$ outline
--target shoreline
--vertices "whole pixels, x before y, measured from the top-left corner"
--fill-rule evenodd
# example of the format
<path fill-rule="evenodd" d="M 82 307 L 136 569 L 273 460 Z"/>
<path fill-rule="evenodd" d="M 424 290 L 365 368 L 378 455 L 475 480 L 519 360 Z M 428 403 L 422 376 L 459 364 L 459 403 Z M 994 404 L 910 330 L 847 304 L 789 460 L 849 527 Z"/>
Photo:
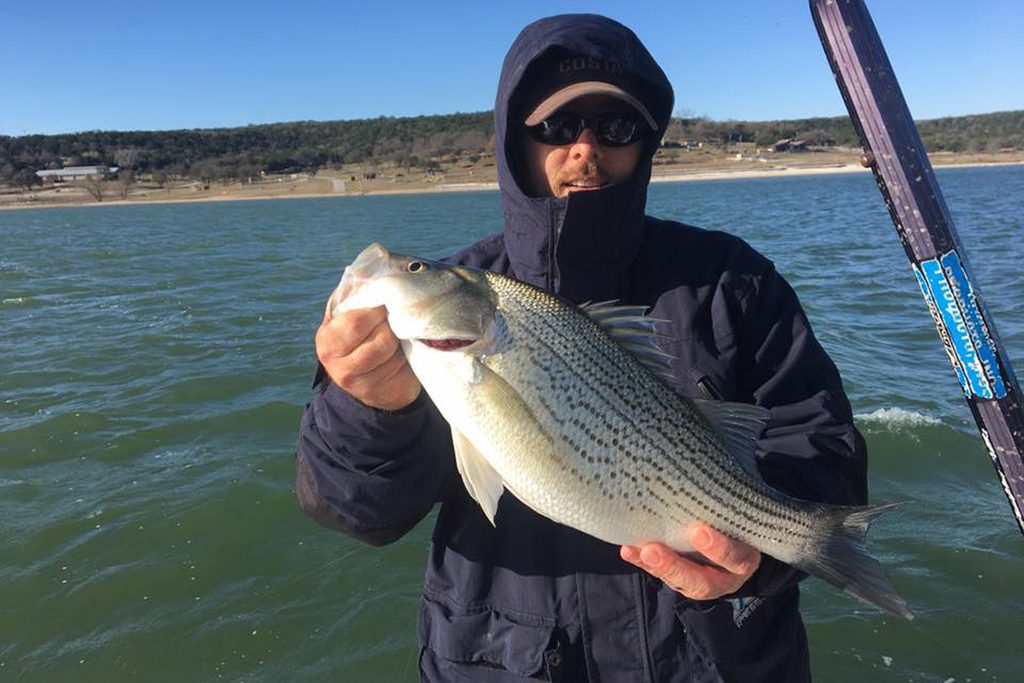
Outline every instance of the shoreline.
<path fill-rule="evenodd" d="M 219 202 L 356 197 L 464 192 L 498 190 L 497 182 L 455 182 L 411 187 L 384 187 L 355 192 L 297 192 L 285 194 L 260 194 L 247 196 L 237 191 L 224 190 L 221 194 L 196 197 L 141 199 L 112 199 L 101 202 L 80 200 L 0 202 L 0 211 L 5 210 L 154 205 Z M 803 176 L 832 175 L 871 172 L 859 163 L 835 163 L 824 165 L 802 165 L 736 169 L 715 168 L 682 172 L 674 171 L 652 175 L 651 183 L 707 181 Z M 973 168 L 995 166 L 1024 166 L 1024 160 L 1009 161 L 988 161 L 933 163 L 933 168 Z M 330 180 L 330 175 L 320 178 Z"/>

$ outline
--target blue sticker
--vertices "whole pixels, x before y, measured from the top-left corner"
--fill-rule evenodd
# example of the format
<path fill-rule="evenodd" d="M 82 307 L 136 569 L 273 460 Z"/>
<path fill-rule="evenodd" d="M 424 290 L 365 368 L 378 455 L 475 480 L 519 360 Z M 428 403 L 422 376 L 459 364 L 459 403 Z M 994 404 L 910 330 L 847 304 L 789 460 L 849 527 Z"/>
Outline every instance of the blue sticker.
<path fill-rule="evenodd" d="M 1000 372 L 995 348 L 980 310 L 972 286 L 956 251 L 951 251 L 940 258 L 948 280 L 953 283 L 959 295 L 957 300 L 960 304 L 967 330 L 973 342 L 985 376 L 989 379 L 994 397 L 999 398 L 1006 396 L 1007 391 Z"/>
<path fill-rule="evenodd" d="M 919 283 L 926 298 L 938 313 L 945 333 L 945 338 L 954 357 L 954 368 L 966 395 L 984 399 L 1001 398 L 1006 395 L 1006 389 L 999 374 L 995 350 L 982 319 L 972 288 L 958 256 L 953 250 L 938 258 L 920 262 Z"/>
<path fill-rule="evenodd" d="M 959 360 L 953 350 L 951 342 L 940 312 L 928 286 L 927 282 L 919 269 L 915 266 L 913 270 L 937 328 L 954 370 L 955 374 L 965 396 L 970 397 L 971 393 L 963 368 Z"/>

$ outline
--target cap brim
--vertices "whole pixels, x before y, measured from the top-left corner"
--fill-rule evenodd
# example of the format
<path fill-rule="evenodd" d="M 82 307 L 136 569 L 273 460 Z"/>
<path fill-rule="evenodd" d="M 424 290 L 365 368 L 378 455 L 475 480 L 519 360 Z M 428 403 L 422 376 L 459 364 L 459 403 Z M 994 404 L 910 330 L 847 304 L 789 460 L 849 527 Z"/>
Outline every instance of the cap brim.
<path fill-rule="evenodd" d="M 544 99 L 525 120 L 525 126 L 535 126 L 568 103 L 583 96 L 590 95 L 607 95 L 626 102 L 640 113 L 653 131 L 657 131 L 658 127 L 654 118 L 642 103 L 636 98 L 624 90 L 610 83 L 601 81 L 585 81 L 574 83 L 559 90 Z"/>

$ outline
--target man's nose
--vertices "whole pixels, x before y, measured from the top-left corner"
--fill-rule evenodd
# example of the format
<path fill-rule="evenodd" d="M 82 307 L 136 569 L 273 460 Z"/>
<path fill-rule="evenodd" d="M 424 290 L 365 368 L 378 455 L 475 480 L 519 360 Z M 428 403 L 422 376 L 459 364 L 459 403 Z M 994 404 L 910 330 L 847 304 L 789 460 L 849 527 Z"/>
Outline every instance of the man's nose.
<path fill-rule="evenodd" d="M 577 139 L 573 144 L 572 151 L 573 158 L 578 158 L 589 159 L 598 156 L 600 153 L 601 147 L 593 131 L 587 126 L 581 133 Z"/>

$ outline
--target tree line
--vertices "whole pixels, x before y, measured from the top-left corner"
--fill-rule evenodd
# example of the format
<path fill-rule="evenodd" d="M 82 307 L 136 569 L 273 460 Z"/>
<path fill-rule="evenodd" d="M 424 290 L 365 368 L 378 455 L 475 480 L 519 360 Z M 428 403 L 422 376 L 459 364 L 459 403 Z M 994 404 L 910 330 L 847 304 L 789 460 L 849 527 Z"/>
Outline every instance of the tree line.
<path fill-rule="evenodd" d="M 170 178 L 193 179 L 201 181 L 243 179 L 266 173 L 308 172 L 355 163 L 371 168 L 386 163 L 431 170 L 461 158 L 473 162 L 494 151 L 492 112 L 442 115 L 321 122 L 308 121 L 226 128 L 158 131 L 91 131 L 54 135 L 0 136 L 0 183 L 32 185 L 36 170 L 82 165 L 118 165 L 135 175 L 147 175 L 161 184 Z M 668 128 L 662 142 L 669 147 L 698 145 L 727 147 L 742 142 L 768 148 L 780 139 L 802 139 L 810 145 L 858 147 L 859 143 L 848 117 L 815 118 L 780 121 L 715 121 L 702 117 L 675 117 Z M 928 151 L 974 152 L 1024 148 L 1024 110 L 919 121 L 919 130 Z"/>
<path fill-rule="evenodd" d="M 860 143 L 852 124 L 847 117 L 833 117 L 792 120 L 751 122 L 739 121 L 711 121 L 705 118 L 674 118 L 665 134 L 666 143 L 670 145 L 682 139 L 698 142 L 725 145 L 732 143 L 747 142 L 762 147 L 769 147 L 783 139 L 802 140 L 813 146 L 859 147 Z M 923 142 L 928 152 L 997 152 L 1003 149 L 1024 149 L 1024 110 L 934 119 L 918 121 L 917 125 Z"/>

